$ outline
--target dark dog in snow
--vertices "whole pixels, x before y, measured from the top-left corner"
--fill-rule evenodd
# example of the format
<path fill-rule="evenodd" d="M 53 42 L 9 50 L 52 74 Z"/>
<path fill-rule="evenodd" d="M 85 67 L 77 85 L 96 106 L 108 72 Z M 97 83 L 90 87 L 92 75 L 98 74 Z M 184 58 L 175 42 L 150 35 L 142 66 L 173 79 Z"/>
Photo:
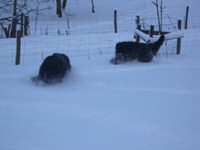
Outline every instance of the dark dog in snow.
<path fill-rule="evenodd" d="M 154 55 L 155 56 L 159 50 L 160 47 L 163 43 L 165 39 L 164 35 L 161 35 L 159 39 L 154 43 L 147 43 L 149 44 L 144 43 L 132 42 L 133 41 L 127 42 L 120 42 L 116 44 L 115 51 L 115 58 L 111 59 L 111 63 L 116 64 L 122 63 L 125 62 L 130 61 L 137 58 L 139 62 L 148 62 L 152 61 Z"/>
<path fill-rule="evenodd" d="M 53 83 L 62 81 L 62 79 L 65 75 L 65 74 L 69 72 L 71 68 L 70 60 L 67 55 L 56 53 L 53 54 L 53 55 L 46 57 L 42 64 L 41 65 L 39 71 L 39 75 L 37 77 L 33 77 L 32 80 L 37 82 L 38 81 L 44 81 L 46 83 Z"/>

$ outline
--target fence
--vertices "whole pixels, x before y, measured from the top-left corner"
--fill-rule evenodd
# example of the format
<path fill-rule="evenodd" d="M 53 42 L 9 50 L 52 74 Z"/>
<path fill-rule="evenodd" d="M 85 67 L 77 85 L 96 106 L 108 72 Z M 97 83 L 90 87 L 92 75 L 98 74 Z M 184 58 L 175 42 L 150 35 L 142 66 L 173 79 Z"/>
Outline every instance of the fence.
<path fill-rule="evenodd" d="M 99 16 L 93 15 L 87 16 L 81 15 L 83 16 L 78 16 L 68 15 L 66 18 L 65 15 L 62 19 L 58 18 L 54 18 L 47 16 L 43 17 L 45 16 L 40 15 L 37 22 L 33 19 L 35 18 L 30 18 L 30 25 L 29 32 L 32 36 L 33 34 L 38 35 L 68 35 L 83 34 L 110 33 L 114 33 L 114 12 L 110 14 L 98 15 Z M 135 16 L 136 12 L 127 12 L 125 13 L 117 12 L 117 27 L 118 33 L 125 32 L 134 32 L 135 26 Z M 177 23 L 176 23 L 178 19 L 182 20 L 182 22 L 185 22 L 186 18 L 184 13 L 182 14 L 176 14 L 176 17 L 168 15 L 167 14 L 163 15 L 163 30 L 166 31 L 172 32 L 173 31 L 177 28 Z M 144 18 L 141 19 L 141 25 L 143 29 L 149 29 L 150 25 L 154 25 L 156 31 L 158 27 L 157 24 L 157 19 L 156 17 L 152 17 L 152 14 L 146 14 Z M 188 23 L 188 29 L 200 28 L 200 15 L 196 14 L 190 14 L 189 12 Z M 5 36 L 1 28 L 0 29 L 0 38 L 6 37 Z"/>
<path fill-rule="evenodd" d="M 53 19 L 49 17 L 46 17 L 42 22 L 38 22 L 37 25 L 33 20 L 30 24 L 30 32 L 31 34 L 42 35 L 40 34 L 47 35 L 65 35 L 86 34 L 94 34 L 103 33 L 105 34 L 114 33 L 115 29 L 114 28 L 114 11 L 112 15 L 112 13 L 108 15 L 94 16 L 93 15 L 89 16 L 69 16 L 66 18 Z M 132 13 L 121 13 L 117 12 L 117 27 L 118 33 L 131 32 L 135 31 L 134 30 L 135 25 L 135 21 Z"/>
<path fill-rule="evenodd" d="M 32 63 L 39 62 L 45 58 L 46 56 L 51 54 L 54 52 L 61 52 L 65 53 L 71 57 L 79 57 L 83 56 L 89 58 L 94 55 L 114 55 L 114 51 L 116 42 L 123 41 L 133 41 L 133 35 L 135 27 L 135 17 L 131 17 L 130 13 L 117 14 L 118 32 L 116 35 L 114 32 L 114 20 L 113 18 L 114 14 L 109 16 L 105 16 L 93 17 L 93 16 L 86 21 L 84 16 L 80 17 L 71 18 L 70 25 L 70 35 L 67 36 L 65 31 L 68 27 L 65 19 L 48 23 L 49 18 L 41 24 L 37 24 L 37 30 L 36 35 L 29 38 L 21 38 L 21 60 L 20 64 Z M 0 50 L 0 64 L 15 64 L 16 48 L 16 39 L 1 39 L 0 41 L 1 45 Z M 158 54 L 167 55 L 175 52 L 176 46 L 176 41 L 167 41 L 161 49 Z M 199 35 L 195 32 L 194 37 L 190 37 L 194 40 L 192 41 L 186 37 L 184 38 L 181 46 L 183 50 L 190 48 L 192 51 L 192 47 L 200 41 Z M 195 14 L 194 18 L 189 15 L 188 24 L 188 28 L 192 30 L 193 29 L 199 28 L 200 23 L 192 25 L 194 21 L 196 23 L 200 22 L 200 16 Z M 144 19 L 155 24 L 157 23 L 156 17 L 153 19 L 149 17 Z M 31 26 L 30 33 L 34 35 L 34 27 Z M 167 18 L 163 20 L 163 23 L 169 21 L 167 16 Z M 60 30 L 60 36 L 53 36 L 58 34 L 58 30 Z M 172 18 L 174 22 L 177 21 L 176 18 Z M 48 36 L 47 37 L 45 31 L 47 31 Z M 167 24 L 171 26 L 171 22 Z M 34 24 L 34 21 L 29 23 Z M 44 29 L 39 28 L 44 26 Z M 46 30 L 45 27 L 49 27 Z M 173 30 L 173 27 L 169 29 Z"/>
<path fill-rule="evenodd" d="M 116 34 L 112 34 L 101 35 L 86 35 L 88 36 L 83 35 L 82 37 L 78 36 L 59 36 L 55 37 L 43 36 L 31 38 L 32 39 L 26 38 L 21 38 L 21 59 L 20 64 L 25 64 L 32 63 L 30 64 L 39 63 L 47 56 L 55 52 L 65 53 L 70 57 L 85 57 L 85 59 L 89 59 L 96 55 L 110 55 L 110 57 L 114 57 L 115 44 L 120 41 L 133 41 L 133 33 Z M 6 39 L 1 41 L 0 58 L 0 64 L 9 64 L 14 65 L 16 56 L 16 39 Z M 193 32 L 191 35 L 189 34 L 183 38 L 181 47 L 182 49 L 182 53 L 190 53 L 193 51 L 193 47 L 197 47 L 200 42 L 200 35 L 194 30 L 191 31 Z M 160 49 L 157 57 L 166 57 L 172 54 L 176 54 L 176 46 L 177 40 L 169 40 L 171 41 L 166 41 Z"/>
<path fill-rule="evenodd" d="M 20 64 L 41 62 L 40 61 L 42 60 L 47 56 L 55 52 L 68 54 L 67 55 L 70 57 L 79 57 L 84 56 L 88 58 L 89 58 L 94 55 L 114 54 L 115 46 L 116 42 L 118 42 L 124 40 L 129 40 L 129 41 L 133 39 L 133 34 L 129 33 L 120 34 L 116 34 L 112 33 L 114 34 L 100 35 L 90 35 L 84 36 L 86 35 L 78 36 L 56 36 L 50 37 L 52 36 L 44 36 L 29 38 L 22 38 L 21 41 L 21 59 Z M 1 42 L 0 57 L 0 64 L 15 64 L 16 46 L 16 40 L 14 39 L 10 40 L 8 39 L 4 39 L 5 42 Z"/>
<path fill-rule="evenodd" d="M 163 19 L 163 30 L 171 32 L 175 30 L 176 28 L 177 30 L 177 22 L 178 20 L 182 20 L 183 23 L 185 23 L 185 18 L 186 20 L 185 16 L 177 14 L 176 17 L 172 17 L 168 15 L 164 16 Z M 200 15 L 189 14 L 189 17 L 187 23 L 187 29 L 199 29 L 200 27 Z M 157 18 L 153 17 L 145 17 L 141 19 L 141 26 L 145 29 L 149 29 L 150 25 L 154 24 L 155 26 L 156 31 L 158 28 L 157 22 Z"/>

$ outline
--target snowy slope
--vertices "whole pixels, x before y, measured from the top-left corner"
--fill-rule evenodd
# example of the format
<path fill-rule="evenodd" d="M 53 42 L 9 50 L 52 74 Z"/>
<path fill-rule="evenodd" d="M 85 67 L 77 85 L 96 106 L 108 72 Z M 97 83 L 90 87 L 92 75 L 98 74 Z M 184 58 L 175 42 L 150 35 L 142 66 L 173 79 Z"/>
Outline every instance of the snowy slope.
<path fill-rule="evenodd" d="M 71 35 L 69 37 L 52 35 L 51 36 L 35 35 L 22 39 L 22 49 L 28 48 L 28 55 L 25 55 L 26 52 L 22 51 L 22 64 L 18 66 L 13 65 L 14 57 L 8 57 L 4 50 L 9 50 L 10 55 L 14 55 L 13 49 L 15 40 L 10 40 L 0 39 L 1 46 L 0 51 L 3 51 L 1 58 L 4 63 L 0 63 L 0 149 L 5 150 L 64 150 L 68 149 L 75 150 L 130 150 L 134 149 L 141 150 L 153 150 L 157 149 L 166 150 L 200 150 L 200 121 L 199 117 L 200 111 L 200 53 L 199 49 L 200 43 L 199 28 L 195 27 L 185 31 L 185 36 L 182 40 L 182 44 L 181 55 L 171 54 L 171 47 L 168 47 L 168 55 L 166 55 L 166 47 L 163 45 L 159 54 L 151 63 L 140 63 L 135 61 L 120 65 L 113 65 L 109 63 L 110 59 L 114 56 L 114 44 L 118 41 L 131 39 L 133 33 L 120 33 L 116 35 L 99 33 L 92 35 L 81 34 Z M 44 55 L 57 51 L 62 52 L 69 52 L 72 66 L 72 73 L 61 83 L 49 86 L 45 85 L 41 85 L 37 86 L 31 82 L 30 77 L 37 75 L 39 67 L 42 61 L 37 54 L 41 54 L 44 47 Z M 145 0 L 135 1 L 110 0 L 102 2 L 99 0 L 95 2 L 97 15 L 106 14 L 111 12 L 117 8 L 124 12 L 135 12 L 133 8 L 143 15 L 147 12 L 152 12 L 153 7 L 150 1 Z M 200 3 L 198 0 L 168 0 L 166 3 L 166 11 L 177 13 L 177 15 L 183 16 L 186 4 L 191 6 L 191 16 L 197 16 L 197 7 Z M 93 49 L 97 50 L 100 45 L 105 42 L 107 48 L 102 50 L 103 54 L 87 55 L 81 56 L 81 54 L 75 57 L 67 50 L 68 48 L 77 49 L 76 45 L 77 37 L 85 38 L 84 43 L 90 43 L 89 47 L 81 45 L 81 49 Z M 89 14 L 90 5 L 81 1 L 69 2 L 69 6 L 77 17 Z M 52 47 L 59 39 L 61 42 L 71 40 L 71 46 L 60 43 L 57 47 Z M 90 40 L 96 37 L 100 41 Z M 46 48 L 53 49 L 45 53 Z M 6 62 L 4 59 L 13 59 Z M 47 42 L 47 46 L 42 46 Z M 144 13 L 142 8 L 145 8 Z"/>

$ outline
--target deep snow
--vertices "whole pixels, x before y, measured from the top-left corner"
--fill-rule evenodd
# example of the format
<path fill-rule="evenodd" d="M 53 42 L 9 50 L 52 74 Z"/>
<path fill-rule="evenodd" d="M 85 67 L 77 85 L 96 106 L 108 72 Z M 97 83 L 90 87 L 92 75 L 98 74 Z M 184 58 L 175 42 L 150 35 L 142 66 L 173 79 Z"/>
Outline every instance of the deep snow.
<path fill-rule="evenodd" d="M 106 49 L 102 55 L 79 56 L 75 57 L 69 52 L 72 66 L 72 70 L 69 76 L 61 83 L 49 86 L 45 85 L 36 86 L 30 79 L 33 76 L 37 75 L 42 60 L 37 58 L 37 54 L 41 54 L 42 48 L 41 43 L 49 40 L 49 43 L 53 43 L 53 39 L 57 41 L 69 39 L 65 37 L 33 35 L 22 40 L 26 45 L 22 48 L 27 48 L 38 38 L 39 52 L 32 51 L 32 55 L 23 55 L 22 60 L 22 64 L 18 66 L 5 62 L 0 64 L 0 149 L 5 150 L 53 150 L 58 149 L 63 150 L 67 149 L 76 150 L 130 150 L 134 149 L 141 150 L 153 150 L 157 149 L 166 150 L 196 150 L 200 149 L 200 121 L 199 117 L 200 111 L 200 54 L 199 49 L 200 43 L 199 28 L 193 28 L 186 31 L 182 43 L 181 55 L 172 54 L 169 46 L 167 56 L 165 52 L 165 45 L 162 46 L 161 50 L 151 63 L 140 63 L 135 61 L 120 65 L 113 65 L 109 63 L 110 59 L 114 56 L 114 45 L 116 41 L 123 40 L 130 40 L 130 33 L 115 35 L 103 35 L 72 35 L 68 38 L 76 39 L 79 36 L 87 39 L 96 36 L 101 37 L 100 43 L 106 42 Z M 182 13 L 188 3 L 194 9 L 191 16 L 196 14 L 196 6 L 200 4 L 199 0 L 189 1 L 183 1 L 179 0 L 175 1 L 168 0 L 167 6 L 174 5 L 168 11 Z M 129 0 L 121 8 L 128 11 L 138 3 L 137 7 L 140 13 L 144 13 L 140 8 L 149 6 L 147 5 L 152 3 L 144 0 L 137 2 Z M 122 0 L 115 4 L 113 0 L 109 0 L 108 6 L 97 0 L 97 12 L 101 10 L 100 8 L 105 7 L 105 13 L 115 6 L 120 7 Z M 14 41 L 1 39 L 0 42 L 3 45 L 0 50 L 9 49 L 10 51 Z M 82 1 L 77 1 L 82 9 L 77 9 L 76 15 L 82 15 L 86 7 L 81 7 Z M 99 42 L 92 41 L 91 45 L 82 49 L 96 49 Z M 67 48 L 60 44 L 61 51 L 66 52 Z M 7 58 L 7 53 L 2 53 L 2 59 Z M 5 42 L 12 43 L 7 47 Z M 74 4 L 72 11 L 76 10 Z M 52 48 L 51 45 L 44 48 Z M 45 55 L 54 51 L 48 51 Z M 27 58 L 31 59 L 30 63 Z M 10 55 L 14 55 L 13 51 Z"/>

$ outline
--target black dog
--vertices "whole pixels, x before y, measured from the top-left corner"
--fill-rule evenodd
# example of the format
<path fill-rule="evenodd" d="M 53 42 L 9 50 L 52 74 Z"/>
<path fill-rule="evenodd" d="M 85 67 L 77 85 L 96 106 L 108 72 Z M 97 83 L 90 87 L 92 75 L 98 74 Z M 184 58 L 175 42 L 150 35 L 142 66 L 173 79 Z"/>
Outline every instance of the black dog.
<path fill-rule="evenodd" d="M 39 75 L 36 77 L 31 79 L 34 81 L 44 81 L 45 83 L 60 82 L 65 75 L 65 74 L 69 72 L 71 68 L 70 60 L 69 60 L 68 56 L 64 55 L 65 54 L 54 53 L 53 55 L 46 57 L 42 64 L 41 65 L 39 71 Z"/>
<path fill-rule="evenodd" d="M 160 47 L 165 39 L 164 35 L 161 35 L 159 39 L 155 43 L 151 43 L 145 44 L 147 43 L 129 42 L 120 42 L 116 44 L 115 51 L 115 58 L 111 59 L 111 63 L 116 64 L 123 62 L 131 61 L 132 60 L 138 58 L 138 61 L 143 62 L 148 62 L 152 61 L 153 57 L 154 56 L 156 55 Z"/>

